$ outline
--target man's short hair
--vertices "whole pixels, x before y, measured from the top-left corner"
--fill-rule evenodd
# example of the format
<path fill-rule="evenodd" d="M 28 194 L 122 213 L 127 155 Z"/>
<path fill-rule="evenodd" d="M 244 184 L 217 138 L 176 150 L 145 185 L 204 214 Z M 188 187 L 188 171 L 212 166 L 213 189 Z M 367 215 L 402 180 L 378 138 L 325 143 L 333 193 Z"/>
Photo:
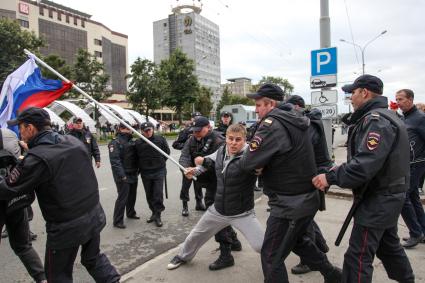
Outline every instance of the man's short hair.
<path fill-rule="evenodd" d="M 239 124 L 234 124 L 229 126 L 226 131 L 226 134 L 233 133 L 238 133 L 242 134 L 242 135 L 245 139 L 247 134 L 246 128 L 242 125 L 238 123 Z"/>
<path fill-rule="evenodd" d="M 406 98 L 412 99 L 413 101 L 414 97 L 414 92 L 410 89 L 402 89 L 398 91 L 397 90 L 397 94 L 403 92 L 406 94 Z"/>

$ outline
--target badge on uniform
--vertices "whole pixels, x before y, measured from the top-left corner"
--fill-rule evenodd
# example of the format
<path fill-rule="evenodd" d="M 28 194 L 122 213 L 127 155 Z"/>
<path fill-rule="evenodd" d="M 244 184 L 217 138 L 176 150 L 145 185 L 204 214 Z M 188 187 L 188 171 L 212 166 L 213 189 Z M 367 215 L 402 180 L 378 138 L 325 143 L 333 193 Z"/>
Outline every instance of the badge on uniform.
<path fill-rule="evenodd" d="M 112 145 L 109 146 L 109 151 L 112 153 L 114 150 L 114 146 Z"/>
<path fill-rule="evenodd" d="M 88 144 L 92 143 L 91 142 L 91 138 L 86 138 L 87 145 Z"/>
<path fill-rule="evenodd" d="M 249 150 L 252 152 L 257 150 L 260 146 L 262 142 L 262 138 L 261 137 L 256 135 L 256 136 L 253 137 L 249 145 Z"/>
<path fill-rule="evenodd" d="M 9 184 L 13 184 L 16 183 L 21 173 L 21 172 L 16 166 L 9 174 L 7 179 L 7 183 Z"/>
<path fill-rule="evenodd" d="M 372 151 L 376 149 L 378 146 L 380 142 L 381 138 L 379 133 L 373 132 L 369 132 L 367 136 L 367 141 L 366 139 L 367 147 L 368 149 Z"/>

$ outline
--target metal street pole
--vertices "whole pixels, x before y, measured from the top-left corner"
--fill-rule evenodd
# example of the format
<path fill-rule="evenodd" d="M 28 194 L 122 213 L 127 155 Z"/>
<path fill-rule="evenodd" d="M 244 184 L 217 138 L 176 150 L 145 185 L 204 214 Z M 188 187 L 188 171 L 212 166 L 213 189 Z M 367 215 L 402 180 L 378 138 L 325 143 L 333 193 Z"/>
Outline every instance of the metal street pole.
<path fill-rule="evenodd" d="M 384 30 L 379 34 L 365 44 L 363 47 L 353 42 L 348 41 L 344 39 L 340 39 L 340 41 L 345 43 L 350 44 L 354 46 L 359 48 L 361 52 L 362 58 L 362 73 L 364 76 L 365 72 L 365 50 L 367 46 L 380 37 L 386 33 L 387 33 L 387 30 Z"/>

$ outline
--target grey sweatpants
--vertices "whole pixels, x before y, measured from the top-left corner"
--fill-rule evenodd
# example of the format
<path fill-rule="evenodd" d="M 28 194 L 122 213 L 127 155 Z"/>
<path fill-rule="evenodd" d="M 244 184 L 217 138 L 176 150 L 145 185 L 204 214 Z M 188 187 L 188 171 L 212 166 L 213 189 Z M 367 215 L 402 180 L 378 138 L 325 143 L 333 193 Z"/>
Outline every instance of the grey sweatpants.
<path fill-rule="evenodd" d="M 229 225 L 232 226 L 241 232 L 248 241 L 251 246 L 256 252 L 260 253 L 264 237 L 264 231 L 255 214 L 254 209 L 241 214 L 233 216 L 225 216 L 218 213 L 213 205 L 211 205 L 201 218 L 194 228 L 192 230 L 184 242 L 178 255 L 183 261 L 189 261 L 194 258 L 199 249 L 213 236 L 219 231 Z"/>

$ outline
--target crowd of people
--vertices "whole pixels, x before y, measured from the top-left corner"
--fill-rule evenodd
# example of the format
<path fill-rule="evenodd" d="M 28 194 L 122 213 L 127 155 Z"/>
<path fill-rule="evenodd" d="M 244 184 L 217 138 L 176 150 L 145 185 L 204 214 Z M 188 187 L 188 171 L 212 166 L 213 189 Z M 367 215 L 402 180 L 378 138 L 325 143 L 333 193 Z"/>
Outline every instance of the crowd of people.
<path fill-rule="evenodd" d="M 414 92 L 404 88 L 394 95 L 400 113 L 388 108 L 388 99 L 383 95 L 383 82 L 375 76 L 363 75 L 342 89 L 350 94 L 354 112 L 344 119 L 348 132 L 346 163 L 335 165 L 329 156 L 320 110 L 307 109 L 303 98 L 294 94 L 284 101 L 284 92 L 276 84 L 266 83 L 248 97 L 254 100 L 259 121 L 248 128 L 240 123 L 232 123 L 232 114 L 225 111 L 221 113 L 218 128 L 212 129 L 209 119 L 196 112 L 171 146 L 181 151 L 179 162 L 183 167 L 180 196 L 183 218 L 188 216 L 189 189 L 193 183 L 196 210 L 205 211 L 167 267 L 170 271 L 194 259 L 199 249 L 214 235 L 219 245 L 220 256 L 208 266 L 213 271 L 233 266 L 235 262 L 232 252 L 243 250 L 235 230 L 240 231 L 254 250 L 259 253 L 265 282 L 289 282 L 285 260 L 292 251 L 300 257 L 300 263 L 290 269 L 296 275 L 318 270 L 326 282 L 372 282 L 374 255 L 381 260 L 390 279 L 407 283 L 416 281 L 405 249 L 414 247 L 425 240 L 425 216 L 418 191 L 425 174 L 425 114 L 414 105 Z M 107 221 L 99 200 L 99 190 L 93 167 L 101 167 L 100 152 L 95 139 L 79 117 L 73 119 L 72 128 L 65 136 L 53 131 L 48 113 L 43 109 L 32 107 L 21 112 L 9 125 L 19 127 L 21 143 L 9 129 L 0 130 L 0 226 L 6 225 L 12 248 L 36 282 L 72 282 L 73 265 L 79 248 L 81 248 L 81 261 L 96 282 L 119 282 L 121 276 L 100 249 L 100 234 Z M 125 219 L 141 219 L 135 209 L 138 180 L 140 174 L 151 216 L 145 221 L 163 227 L 161 214 L 164 210 L 164 186 L 166 182 L 166 156 L 170 151 L 167 141 L 149 121 L 138 127 L 144 138 L 135 138 L 124 124 L 117 125 L 115 138 L 108 144 L 109 158 L 117 193 L 112 222 L 116 229 L 126 229 Z M 325 194 L 331 185 L 352 189 L 354 197 L 353 208 L 354 223 L 342 268 L 328 260 L 329 247 L 318 223 L 314 221 L 316 213 L 325 208 Z M 44 267 L 29 238 L 28 208 L 34 199 L 36 194 L 46 226 L 47 239 Z M 255 215 L 254 193 L 259 187 L 268 198 L 269 212 L 265 231 Z M 409 229 L 409 236 L 399 241 L 397 223 L 400 214 Z"/>

